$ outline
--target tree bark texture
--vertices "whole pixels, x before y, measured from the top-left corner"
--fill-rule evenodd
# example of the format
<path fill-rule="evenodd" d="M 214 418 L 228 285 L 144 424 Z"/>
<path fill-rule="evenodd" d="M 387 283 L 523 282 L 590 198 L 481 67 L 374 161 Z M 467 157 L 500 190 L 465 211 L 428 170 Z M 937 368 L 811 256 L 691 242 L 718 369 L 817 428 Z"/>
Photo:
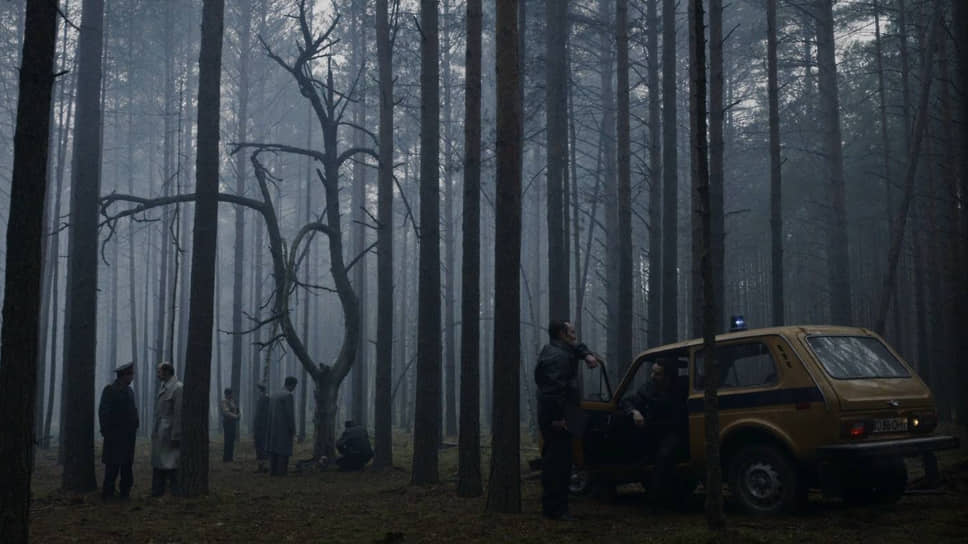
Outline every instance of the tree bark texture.
<path fill-rule="evenodd" d="M 463 184 L 461 340 L 460 414 L 457 494 L 461 497 L 476 497 L 482 495 L 480 440 L 480 205 L 481 149 L 481 70 L 482 0 L 468 0 L 466 17 L 467 31 L 465 70 L 464 177 Z"/>
<path fill-rule="evenodd" d="M 415 485 L 435 484 L 438 480 L 438 452 L 441 422 L 441 365 L 442 349 L 440 303 L 441 299 L 439 205 L 439 112 L 440 108 L 439 71 L 438 0 L 420 0 L 421 64 L 420 86 L 421 92 L 420 165 L 420 234 L 418 296 L 417 373 L 412 480 Z"/>
<path fill-rule="evenodd" d="M 662 261 L 662 343 L 674 343 L 678 336 L 678 300 L 677 269 L 678 263 L 677 232 L 678 200 L 677 176 L 678 160 L 677 146 L 676 51 L 676 0 L 663 0 L 663 116 L 662 120 L 663 140 L 663 184 Z"/>
<path fill-rule="evenodd" d="M 661 276 L 662 264 L 662 238 L 661 234 L 662 212 L 661 194 L 662 188 L 662 148 L 660 122 L 660 97 L 658 31 L 659 19 L 657 13 L 658 0 L 648 0 L 647 11 L 647 68 L 649 103 L 649 123 L 648 138 L 649 160 L 648 166 L 649 208 L 648 296 L 647 309 L 647 347 L 659 346 L 662 314 Z"/>
<path fill-rule="evenodd" d="M 782 167 L 779 122 L 779 101 L 777 43 L 777 0 L 767 0 L 767 21 L 768 41 L 767 45 L 768 61 L 769 143 L 770 163 L 770 216 L 771 238 L 771 292 L 772 326 L 782 326 L 784 322 L 784 292 L 782 218 L 782 184 L 781 173 Z"/>
<path fill-rule="evenodd" d="M 548 284 L 549 306 L 549 318 L 554 319 L 568 319 L 569 305 L 569 275 L 567 242 L 565 234 L 564 216 L 563 181 L 568 167 L 566 95 L 569 75 L 566 70 L 566 46 L 568 34 L 568 2 L 552 1 L 546 4 L 546 78 L 545 93 L 546 107 L 547 169 Z"/>
<path fill-rule="evenodd" d="M 706 491 L 705 511 L 708 526 L 713 529 L 721 529 L 726 525 L 723 513 L 722 472 L 719 442 L 719 418 L 717 389 L 719 381 L 719 366 L 715 356 L 715 337 L 716 321 L 714 288 L 715 284 L 712 247 L 712 210 L 706 117 L 706 65 L 703 0 L 689 0 L 690 70 L 690 118 L 693 123 L 691 133 L 693 152 L 693 182 L 694 214 L 700 218 L 699 238 L 698 251 L 693 257 L 698 262 L 701 273 L 703 325 L 702 329 L 703 345 L 702 354 L 705 376 L 704 407 L 706 468 Z"/>
<path fill-rule="evenodd" d="M 497 118 L 494 271 L 494 329 L 493 350 L 494 364 L 492 456 L 485 509 L 490 512 L 516 513 L 521 511 L 520 466 L 520 288 L 521 238 L 522 106 L 520 94 L 519 33 L 517 18 L 518 0 L 498 0 L 496 26 Z"/>
<path fill-rule="evenodd" d="M 612 311 L 616 317 L 610 328 L 616 328 L 614 362 L 619 377 L 623 375 L 633 359 L 633 309 L 635 297 L 633 286 L 633 257 L 631 210 L 632 206 L 631 175 L 630 114 L 628 0 L 616 0 L 616 19 L 615 26 L 617 53 L 617 113 L 616 117 L 618 178 L 617 189 L 616 276 L 617 307 Z"/>
<path fill-rule="evenodd" d="M 709 121 L 709 207 L 711 232 L 708 241 L 713 274 L 712 294 L 714 298 L 708 302 L 712 307 L 714 318 L 714 333 L 723 330 L 724 312 L 725 233 L 724 222 L 724 133 L 725 111 L 724 107 L 723 14 L 723 0 L 709 0 L 709 84 L 708 89 Z"/>
<path fill-rule="evenodd" d="M 840 112 L 834 32 L 833 0 L 815 0 L 815 17 L 817 28 L 817 50 L 819 74 L 820 114 L 823 133 L 822 137 L 830 199 L 831 214 L 828 226 L 827 253 L 830 323 L 838 325 L 850 325 L 852 321 L 852 310 L 848 243 L 846 191 L 840 119 Z"/>
<path fill-rule="evenodd" d="M 7 226 L 3 321 L 0 333 L 0 435 L 0 537 L 3 542 L 27 542 L 29 535 L 30 492 L 35 434 L 33 430 L 37 374 L 39 317 L 40 312 L 42 255 L 44 233 L 43 212 L 46 192 L 54 60 L 56 46 L 57 6 L 45 0 L 27 0 L 24 37 L 14 142 L 14 161 L 10 191 L 10 206 Z"/>
<path fill-rule="evenodd" d="M 392 54 L 387 0 L 376 0 L 376 31 L 379 89 L 379 167 L 377 184 L 378 193 L 377 272 L 377 311 L 375 393 L 375 433 L 374 466 L 378 468 L 392 466 L 392 379 L 393 345 L 393 178 L 393 99 Z"/>
<path fill-rule="evenodd" d="M 191 275 L 188 344 L 186 355 L 183 406 L 183 441 L 178 474 L 180 482 L 179 493 L 189 497 L 208 494 L 209 441 L 209 421 L 208 416 L 211 372 L 218 217 L 220 87 L 224 8 L 224 0 L 205 0 L 203 4 L 201 44 L 199 56 L 199 87 L 197 134 L 196 183 L 197 198 L 195 206 Z"/>
<path fill-rule="evenodd" d="M 78 84 L 72 167 L 68 272 L 67 295 L 70 301 L 65 328 L 66 346 L 64 393 L 65 404 L 64 469 L 61 486 L 67 491 L 86 492 L 96 488 L 94 448 L 94 397 L 96 346 L 98 252 L 98 201 L 100 189 L 101 151 L 100 129 L 101 125 L 100 97 L 101 91 L 103 0 L 83 0 L 78 65 Z"/>

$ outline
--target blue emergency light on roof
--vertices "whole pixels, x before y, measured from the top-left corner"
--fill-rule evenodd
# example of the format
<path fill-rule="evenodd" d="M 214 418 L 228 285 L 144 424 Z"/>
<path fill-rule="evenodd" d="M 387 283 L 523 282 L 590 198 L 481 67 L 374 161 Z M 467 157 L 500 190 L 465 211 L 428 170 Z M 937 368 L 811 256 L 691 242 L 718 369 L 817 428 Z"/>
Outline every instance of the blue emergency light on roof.
<path fill-rule="evenodd" d="M 742 315 L 733 315 L 731 317 L 730 332 L 742 331 L 748 329 L 744 318 Z"/>

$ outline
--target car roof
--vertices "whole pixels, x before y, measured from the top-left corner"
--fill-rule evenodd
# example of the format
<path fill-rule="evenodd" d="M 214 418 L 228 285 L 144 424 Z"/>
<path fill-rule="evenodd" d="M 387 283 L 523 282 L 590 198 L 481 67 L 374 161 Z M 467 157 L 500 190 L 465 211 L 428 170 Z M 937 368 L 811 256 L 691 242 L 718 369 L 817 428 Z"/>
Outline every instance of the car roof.
<path fill-rule="evenodd" d="M 791 325 L 787 326 L 749 329 L 733 332 L 722 333 L 716 335 L 716 342 L 722 342 L 769 335 L 786 336 L 795 336 L 799 334 L 825 334 L 848 335 L 877 336 L 867 328 L 829 325 Z M 702 344 L 703 338 L 696 338 L 675 343 L 662 345 L 646 349 L 638 354 L 635 359 L 654 353 L 680 349 L 685 349 Z"/>

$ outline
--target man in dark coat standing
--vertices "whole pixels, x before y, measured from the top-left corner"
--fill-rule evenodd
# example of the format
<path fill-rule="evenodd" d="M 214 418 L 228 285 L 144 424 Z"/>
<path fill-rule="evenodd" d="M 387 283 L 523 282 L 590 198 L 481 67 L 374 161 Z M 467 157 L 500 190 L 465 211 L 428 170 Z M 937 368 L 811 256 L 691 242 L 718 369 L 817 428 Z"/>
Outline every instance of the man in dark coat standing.
<path fill-rule="evenodd" d="M 344 431 L 335 444 L 342 457 L 335 461 L 342 471 L 360 471 L 373 458 L 373 452 L 366 429 L 361 425 L 356 425 L 351 421 L 346 421 Z"/>
<path fill-rule="evenodd" d="M 237 435 L 238 421 L 240 416 L 238 406 L 233 399 L 232 388 L 226 388 L 224 391 L 224 397 L 220 403 L 220 409 L 222 416 L 224 442 L 223 453 L 223 462 L 231 462 L 234 458 L 234 447 Z"/>
<path fill-rule="evenodd" d="M 258 465 L 257 472 L 266 472 L 265 461 L 268 457 L 266 450 L 266 446 L 268 430 L 268 407 L 269 399 L 266 393 L 266 386 L 262 382 L 256 385 L 258 392 L 256 402 L 253 429 L 253 440 L 256 453 L 256 457 Z"/>
<path fill-rule="evenodd" d="M 295 422 L 294 399 L 292 393 L 299 381 L 294 377 L 290 376 L 285 379 L 285 387 L 283 391 L 273 394 L 269 400 L 269 427 L 267 445 L 267 451 L 270 457 L 270 476 L 283 476 L 287 474 L 288 462 L 293 452 L 293 441 L 295 434 Z"/>
<path fill-rule="evenodd" d="M 543 514 L 546 518 L 558 520 L 573 520 L 568 511 L 568 493 L 572 463 L 572 432 L 580 433 L 581 429 L 569 429 L 568 420 L 578 412 L 580 400 L 577 383 L 579 361 L 584 361 L 588 368 L 596 368 L 600 363 L 584 344 L 579 343 L 573 325 L 567 321 L 552 320 L 549 325 L 550 342 L 541 350 L 534 374 L 538 392 L 538 418 L 543 440 L 542 455 L 542 502 Z"/>
<path fill-rule="evenodd" d="M 115 368 L 116 380 L 103 389 L 99 406 L 99 415 L 100 431 L 104 439 L 102 457 L 105 468 L 102 496 L 105 500 L 112 498 L 115 492 L 115 482 L 120 471 L 120 498 L 128 499 L 133 482 L 132 467 L 134 456 L 136 433 L 140 422 L 133 391 L 130 386 L 134 376 L 134 362 L 129 362 Z"/>

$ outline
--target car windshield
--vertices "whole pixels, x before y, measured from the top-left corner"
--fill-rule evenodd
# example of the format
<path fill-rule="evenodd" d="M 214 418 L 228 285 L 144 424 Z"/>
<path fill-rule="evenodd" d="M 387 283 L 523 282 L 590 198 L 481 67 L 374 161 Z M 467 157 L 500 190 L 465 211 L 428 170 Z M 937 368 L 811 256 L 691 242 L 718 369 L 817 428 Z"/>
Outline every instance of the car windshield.
<path fill-rule="evenodd" d="M 835 379 L 895 378 L 908 378 L 910 374 L 901 362 L 897 360 L 882 342 L 876 338 L 864 336 L 811 336 L 806 339 L 826 371 Z"/>

